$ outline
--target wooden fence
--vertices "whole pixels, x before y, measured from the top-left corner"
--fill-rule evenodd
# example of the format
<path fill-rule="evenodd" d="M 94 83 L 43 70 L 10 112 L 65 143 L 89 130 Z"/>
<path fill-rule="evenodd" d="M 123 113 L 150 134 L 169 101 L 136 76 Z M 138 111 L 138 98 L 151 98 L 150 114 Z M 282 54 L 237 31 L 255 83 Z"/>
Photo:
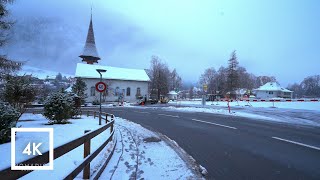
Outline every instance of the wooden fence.
<path fill-rule="evenodd" d="M 85 135 L 65 144 L 58 147 L 54 148 L 54 159 L 58 158 L 69 152 L 83 144 L 84 144 L 84 159 L 71 173 L 67 175 L 64 179 L 74 179 L 83 169 L 83 179 L 90 179 L 90 163 L 105 147 L 113 138 L 114 134 L 114 121 L 115 115 L 107 113 L 102 113 L 102 119 L 105 120 L 106 124 L 96 130 L 90 132 L 85 130 Z M 106 137 L 106 141 L 95 151 L 91 155 L 90 150 L 90 143 L 91 139 L 95 137 L 109 128 L 110 128 L 110 136 Z M 11 170 L 11 167 L 8 167 L 0 172 L 0 179 L 17 179 L 33 171 L 17 170 Z M 45 164 L 49 163 L 49 150 L 40 156 L 36 156 L 30 159 L 24 161 L 16 164 Z M 105 168 L 110 159 L 113 154 L 116 145 L 116 141 L 109 156 L 106 161 L 102 166 L 93 179 L 98 179 L 101 174 Z M 85 111 L 87 116 L 93 115 L 94 118 L 99 116 L 99 112 L 93 111 Z M 41 113 L 38 109 L 32 113 Z M 110 115 L 110 120 L 107 119 Z"/>

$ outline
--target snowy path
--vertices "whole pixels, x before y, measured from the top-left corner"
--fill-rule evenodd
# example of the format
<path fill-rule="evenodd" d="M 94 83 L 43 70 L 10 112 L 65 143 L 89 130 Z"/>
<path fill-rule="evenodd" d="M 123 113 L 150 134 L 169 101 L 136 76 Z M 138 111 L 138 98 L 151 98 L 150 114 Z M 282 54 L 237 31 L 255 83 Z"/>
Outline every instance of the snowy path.
<path fill-rule="evenodd" d="M 162 141 L 158 135 L 146 129 L 139 125 L 117 117 L 116 123 L 118 142 L 114 154 L 105 170 L 100 178 L 103 179 L 199 179 L 198 175 L 195 175 L 193 171 L 189 169 L 185 162 L 178 155 L 166 142 Z"/>

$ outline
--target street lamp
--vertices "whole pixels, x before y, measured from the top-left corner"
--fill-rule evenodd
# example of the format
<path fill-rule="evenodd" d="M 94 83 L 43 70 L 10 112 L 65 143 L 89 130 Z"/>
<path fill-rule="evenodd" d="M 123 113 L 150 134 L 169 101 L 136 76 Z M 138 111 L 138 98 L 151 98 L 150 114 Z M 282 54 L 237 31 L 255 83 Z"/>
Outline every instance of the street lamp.
<path fill-rule="evenodd" d="M 100 92 L 100 100 L 99 115 L 99 125 L 101 125 L 101 104 L 102 92 Z M 108 70 L 102 69 L 96 69 L 96 70 L 100 75 L 100 82 L 102 82 L 102 73 L 106 72 Z"/>

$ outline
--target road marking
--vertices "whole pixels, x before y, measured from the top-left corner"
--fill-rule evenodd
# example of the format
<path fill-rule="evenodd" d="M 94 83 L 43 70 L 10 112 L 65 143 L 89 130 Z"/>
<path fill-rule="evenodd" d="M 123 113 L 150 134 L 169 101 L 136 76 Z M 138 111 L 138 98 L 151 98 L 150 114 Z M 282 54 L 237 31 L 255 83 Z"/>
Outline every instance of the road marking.
<path fill-rule="evenodd" d="M 149 112 L 143 112 L 135 111 L 133 112 L 139 113 L 150 114 Z"/>
<path fill-rule="evenodd" d="M 286 142 L 302 146 L 310 148 L 317 150 L 320 150 L 320 148 L 315 146 L 304 144 L 302 143 L 289 140 L 280 138 L 278 137 L 273 137 L 271 138 Z"/>
<path fill-rule="evenodd" d="M 179 116 L 170 115 L 166 114 L 157 114 L 159 115 L 171 117 L 179 118 Z"/>
<path fill-rule="evenodd" d="M 205 123 L 214 125 L 223 127 L 233 129 L 237 129 L 237 128 L 230 126 L 220 124 L 209 122 L 196 119 L 191 119 L 194 121 Z"/>

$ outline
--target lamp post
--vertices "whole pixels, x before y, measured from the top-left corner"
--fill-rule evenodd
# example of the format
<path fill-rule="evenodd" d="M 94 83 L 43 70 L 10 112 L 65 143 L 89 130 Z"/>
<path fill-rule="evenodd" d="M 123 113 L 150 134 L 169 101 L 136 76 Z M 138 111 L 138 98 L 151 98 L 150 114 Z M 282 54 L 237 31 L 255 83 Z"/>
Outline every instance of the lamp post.
<path fill-rule="evenodd" d="M 100 92 L 100 99 L 99 114 L 99 125 L 101 125 L 101 104 L 102 92 Z M 96 70 L 100 75 L 100 82 L 102 82 L 102 73 L 106 72 L 108 70 L 102 69 L 96 69 Z"/>

